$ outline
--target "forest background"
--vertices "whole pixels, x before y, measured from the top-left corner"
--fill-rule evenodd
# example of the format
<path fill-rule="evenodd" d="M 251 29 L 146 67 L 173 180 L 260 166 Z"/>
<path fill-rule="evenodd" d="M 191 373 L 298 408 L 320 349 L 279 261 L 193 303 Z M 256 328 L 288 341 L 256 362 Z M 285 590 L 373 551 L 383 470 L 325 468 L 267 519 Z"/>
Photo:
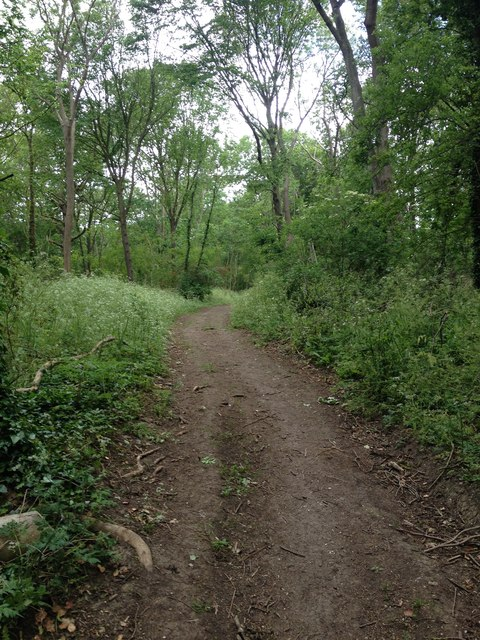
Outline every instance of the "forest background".
<path fill-rule="evenodd" d="M 233 322 L 266 340 L 284 341 L 319 365 L 334 367 L 350 409 L 381 417 L 386 428 L 400 425 L 442 456 L 454 450 L 459 472 L 469 481 L 479 480 L 480 264 L 480 20 L 475 0 L 354 0 L 237 0 L 186 2 L 133 0 L 128 7 L 105 0 L 36 0 L 27 4 L 6 0 L 0 14 L 0 415 L 2 512 L 8 513 L 26 493 L 62 522 L 64 538 L 45 542 L 58 555 L 71 549 L 75 504 L 100 509 L 106 497 L 90 489 L 95 465 L 113 427 L 108 417 L 114 410 L 118 424 L 138 412 L 136 395 L 160 369 L 169 326 L 175 315 L 209 301 L 234 301 Z M 13 618 L 59 585 L 31 580 L 28 559 L 0 581 L 0 593 L 11 594 L 0 607 L 0 622 Z M 111 333 L 116 339 L 101 360 L 80 366 L 65 359 L 36 393 L 22 391 L 42 362 L 86 352 Z M 98 561 L 88 544 L 75 546 L 83 562 Z M 91 467 L 78 471 L 79 460 L 90 459 Z M 232 127 L 249 133 L 243 137 L 232 135 Z"/>

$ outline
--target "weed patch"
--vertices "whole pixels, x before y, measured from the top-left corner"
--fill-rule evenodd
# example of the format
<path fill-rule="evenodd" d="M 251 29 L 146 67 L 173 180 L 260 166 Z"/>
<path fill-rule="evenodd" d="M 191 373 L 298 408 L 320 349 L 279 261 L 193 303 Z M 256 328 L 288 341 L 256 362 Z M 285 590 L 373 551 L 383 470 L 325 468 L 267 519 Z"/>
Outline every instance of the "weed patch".
<path fill-rule="evenodd" d="M 340 277 L 327 273 L 318 265 L 279 275 L 271 272 L 236 300 L 232 320 L 234 326 L 248 328 L 265 341 L 278 340 L 287 342 L 319 365 L 332 366 L 339 375 L 349 409 L 369 415 L 382 416 L 386 427 L 401 424 L 411 430 L 420 441 L 446 451 L 453 445 L 464 466 L 464 474 L 467 479 L 480 480 L 480 452 L 478 375 L 480 361 L 480 295 L 467 283 L 420 279 L 407 271 L 394 272 L 373 283 L 350 274 Z M 336 398 L 322 398 L 318 401 L 327 404 L 334 403 Z"/>
<path fill-rule="evenodd" d="M 109 493 L 102 486 L 103 464 L 114 434 L 120 430 L 164 441 L 169 434 L 154 435 L 150 427 L 139 421 L 144 392 L 156 390 L 155 413 L 163 416 L 168 409 L 170 392 L 154 388 L 152 378 L 166 371 L 163 357 L 169 327 L 175 316 L 199 306 L 174 294 L 123 283 L 112 278 L 68 278 L 43 284 L 34 278 L 25 282 L 9 327 L 8 373 L 12 386 L 31 382 L 35 368 L 47 360 L 87 351 L 104 336 L 111 334 L 117 339 L 101 352 L 77 361 L 65 362 L 45 373 L 38 392 L 19 393 L 7 390 L 0 400 L 0 515 L 35 508 L 44 516 L 40 539 L 20 556 L 3 567 L 0 579 L 0 629 L 6 638 L 28 608 L 49 607 L 86 576 L 90 567 L 103 564 L 113 555 L 113 542 L 106 534 L 91 533 L 82 517 L 99 515 L 110 503 Z"/>
<path fill-rule="evenodd" d="M 250 487 L 252 481 L 248 465 L 235 463 L 229 466 L 223 466 L 221 470 L 221 476 L 224 483 L 220 495 L 225 496 L 235 495 L 239 496 L 247 493 Z"/>

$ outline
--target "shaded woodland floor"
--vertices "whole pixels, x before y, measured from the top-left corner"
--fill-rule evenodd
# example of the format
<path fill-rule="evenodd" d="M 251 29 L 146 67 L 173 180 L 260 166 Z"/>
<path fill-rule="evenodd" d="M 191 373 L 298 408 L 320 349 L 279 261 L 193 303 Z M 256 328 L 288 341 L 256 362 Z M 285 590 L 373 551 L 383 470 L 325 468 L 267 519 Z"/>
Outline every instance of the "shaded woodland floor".
<path fill-rule="evenodd" d="M 228 307 L 214 307 L 183 318 L 177 323 L 171 354 L 170 378 L 157 380 L 158 390 L 173 390 L 171 417 L 159 419 L 147 403 L 144 419 L 161 432 L 174 434 L 157 451 L 143 458 L 144 472 L 131 478 L 122 477 L 135 467 L 135 457 L 156 447 L 137 438 L 123 436 L 106 464 L 110 470 L 110 482 L 118 507 L 108 514 L 111 520 L 137 530 L 151 546 L 156 569 L 149 575 L 141 569 L 134 554 L 124 549 L 117 568 L 99 573 L 75 604 L 76 638 L 128 640 L 357 640 L 432 640 L 438 638 L 480 639 L 479 577 L 478 514 L 460 483 L 453 492 L 440 463 L 395 433 L 385 433 L 346 414 L 337 403 L 326 373 L 275 349 L 256 348 L 246 333 L 228 329 Z"/>

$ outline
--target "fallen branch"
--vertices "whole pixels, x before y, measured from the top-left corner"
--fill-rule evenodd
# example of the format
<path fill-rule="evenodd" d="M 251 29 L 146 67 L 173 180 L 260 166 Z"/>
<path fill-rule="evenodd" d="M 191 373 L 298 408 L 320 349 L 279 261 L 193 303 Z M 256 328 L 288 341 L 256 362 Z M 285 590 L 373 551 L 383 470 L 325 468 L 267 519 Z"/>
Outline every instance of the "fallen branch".
<path fill-rule="evenodd" d="M 137 455 L 136 460 L 137 468 L 134 470 L 127 473 L 122 476 L 122 478 L 131 478 L 140 475 L 144 472 L 145 468 L 141 461 L 144 458 L 156 452 L 162 448 L 160 446 L 153 449 L 143 453 Z"/>
<path fill-rule="evenodd" d="M 234 587 L 234 588 L 230 604 L 228 612 L 228 618 L 232 613 L 232 611 L 235 598 L 236 594 L 236 587 Z"/>
<path fill-rule="evenodd" d="M 456 616 L 456 610 L 457 598 L 458 590 L 456 584 L 454 587 L 454 595 L 452 607 L 452 611 L 451 612 L 453 617 L 455 618 Z"/>
<path fill-rule="evenodd" d="M 281 545 L 279 545 L 280 549 L 281 549 L 294 555 L 300 557 L 304 558 L 307 557 L 303 554 L 290 549 Z"/>
<path fill-rule="evenodd" d="M 398 472 L 403 474 L 405 473 L 405 469 L 399 465 L 399 464 L 394 461 L 390 461 L 388 462 L 387 462 L 386 466 L 390 467 Z"/>
<path fill-rule="evenodd" d="M 448 577 L 447 576 L 447 580 L 453 585 L 454 585 L 455 589 L 459 589 L 462 590 L 467 593 L 471 593 L 469 590 L 457 582 L 452 579 Z"/>
<path fill-rule="evenodd" d="M 371 626 L 376 625 L 378 621 L 376 619 L 375 621 L 367 622 L 359 625 L 360 630 L 361 629 Z"/>
<path fill-rule="evenodd" d="M 65 362 L 79 360 L 88 356 L 92 355 L 103 348 L 107 344 L 115 340 L 116 338 L 112 336 L 108 336 L 97 343 L 90 351 L 73 356 L 69 356 L 53 359 L 43 364 L 37 371 L 30 387 L 21 388 L 17 388 L 15 392 L 25 392 L 38 391 L 43 377 L 47 371 L 60 364 Z"/>
<path fill-rule="evenodd" d="M 120 541 L 128 544 L 134 548 L 137 554 L 139 560 L 146 570 L 150 572 L 153 570 L 153 561 L 150 548 L 140 536 L 131 530 L 123 526 L 104 522 L 98 520 L 86 519 L 87 522 L 94 530 L 103 532 L 108 534 Z"/>
<path fill-rule="evenodd" d="M 258 418 L 241 426 L 242 429 L 262 421 L 266 420 L 272 417 L 269 415 L 266 416 Z"/>
<path fill-rule="evenodd" d="M 438 476 L 435 479 L 429 486 L 427 489 L 428 492 L 430 492 L 440 480 L 442 478 L 450 463 L 451 462 L 454 451 L 454 445 L 452 442 L 451 450 L 447 461 L 445 465 L 442 469 Z"/>
<path fill-rule="evenodd" d="M 438 536 L 435 536 L 421 532 L 414 532 L 406 529 L 400 528 L 396 528 L 397 531 L 406 533 L 413 536 L 432 539 L 435 540 L 445 542 L 445 539 Z"/>
<path fill-rule="evenodd" d="M 465 557 L 470 561 L 478 568 L 480 569 L 480 564 L 472 555 L 468 554 L 467 553 Z"/>
<path fill-rule="evenodd" d="M 464 529 L 458 533 L 452 538 L 437 545 L 435 545 L 426 549 L 426 553 L 436 550 L 440 548 L 452 547 L 461 546 L 465 544 L 471 540 L 480 537 L 480 533 L 471 535 L 461 540 L 457 540 L 461 535 L 472 531 L 480 529 L 480 525 L 476 525 L 471 527 Z"/>

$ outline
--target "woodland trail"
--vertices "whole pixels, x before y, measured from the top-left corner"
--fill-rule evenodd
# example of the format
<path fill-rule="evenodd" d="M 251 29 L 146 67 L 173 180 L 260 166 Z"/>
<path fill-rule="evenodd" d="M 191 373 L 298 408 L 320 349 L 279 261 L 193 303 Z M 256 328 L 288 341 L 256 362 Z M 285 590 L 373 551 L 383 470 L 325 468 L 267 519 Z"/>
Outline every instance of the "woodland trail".
<path fill-rule="evenodd" d="M 170 377 L 174 388 L 174 421 L 177 439 L 167 443 L 160 473 L 119 483 L 115 489 L 125 508 L 136 513 L 161 511 L 164 521 L 145 536 L 151 546 L 157 570 L 147 576 L 137 567 L 105 588 L 104 596 L 83 620 L 104 632 L 85 636 L 145 640 L 430 640 L 438 638 L 480 639 L 478 603 L 465 585 L 465 569 L 446 562 L 444 556 L 427 553 L 421 539 L 396 530 L 413 528 L 406 520 L 420 524 L 421 507 L 411 502 L 400 484 L 381 483 L 377 471 L 390 460 L 379 440 L 369 445 L 349 425 L 340 407 L 318 402 L 332 393 L 317 370 L 270 350 L 258 349 L 244 332 L 228 329 L 228 307 L 216 307 L 182 318 L 176 325 Z M 124 619 L 123 628 L 112 626 L 111 621 Z M 105 620 L 110 621 L 111 636 L 105 629 Z"/>

